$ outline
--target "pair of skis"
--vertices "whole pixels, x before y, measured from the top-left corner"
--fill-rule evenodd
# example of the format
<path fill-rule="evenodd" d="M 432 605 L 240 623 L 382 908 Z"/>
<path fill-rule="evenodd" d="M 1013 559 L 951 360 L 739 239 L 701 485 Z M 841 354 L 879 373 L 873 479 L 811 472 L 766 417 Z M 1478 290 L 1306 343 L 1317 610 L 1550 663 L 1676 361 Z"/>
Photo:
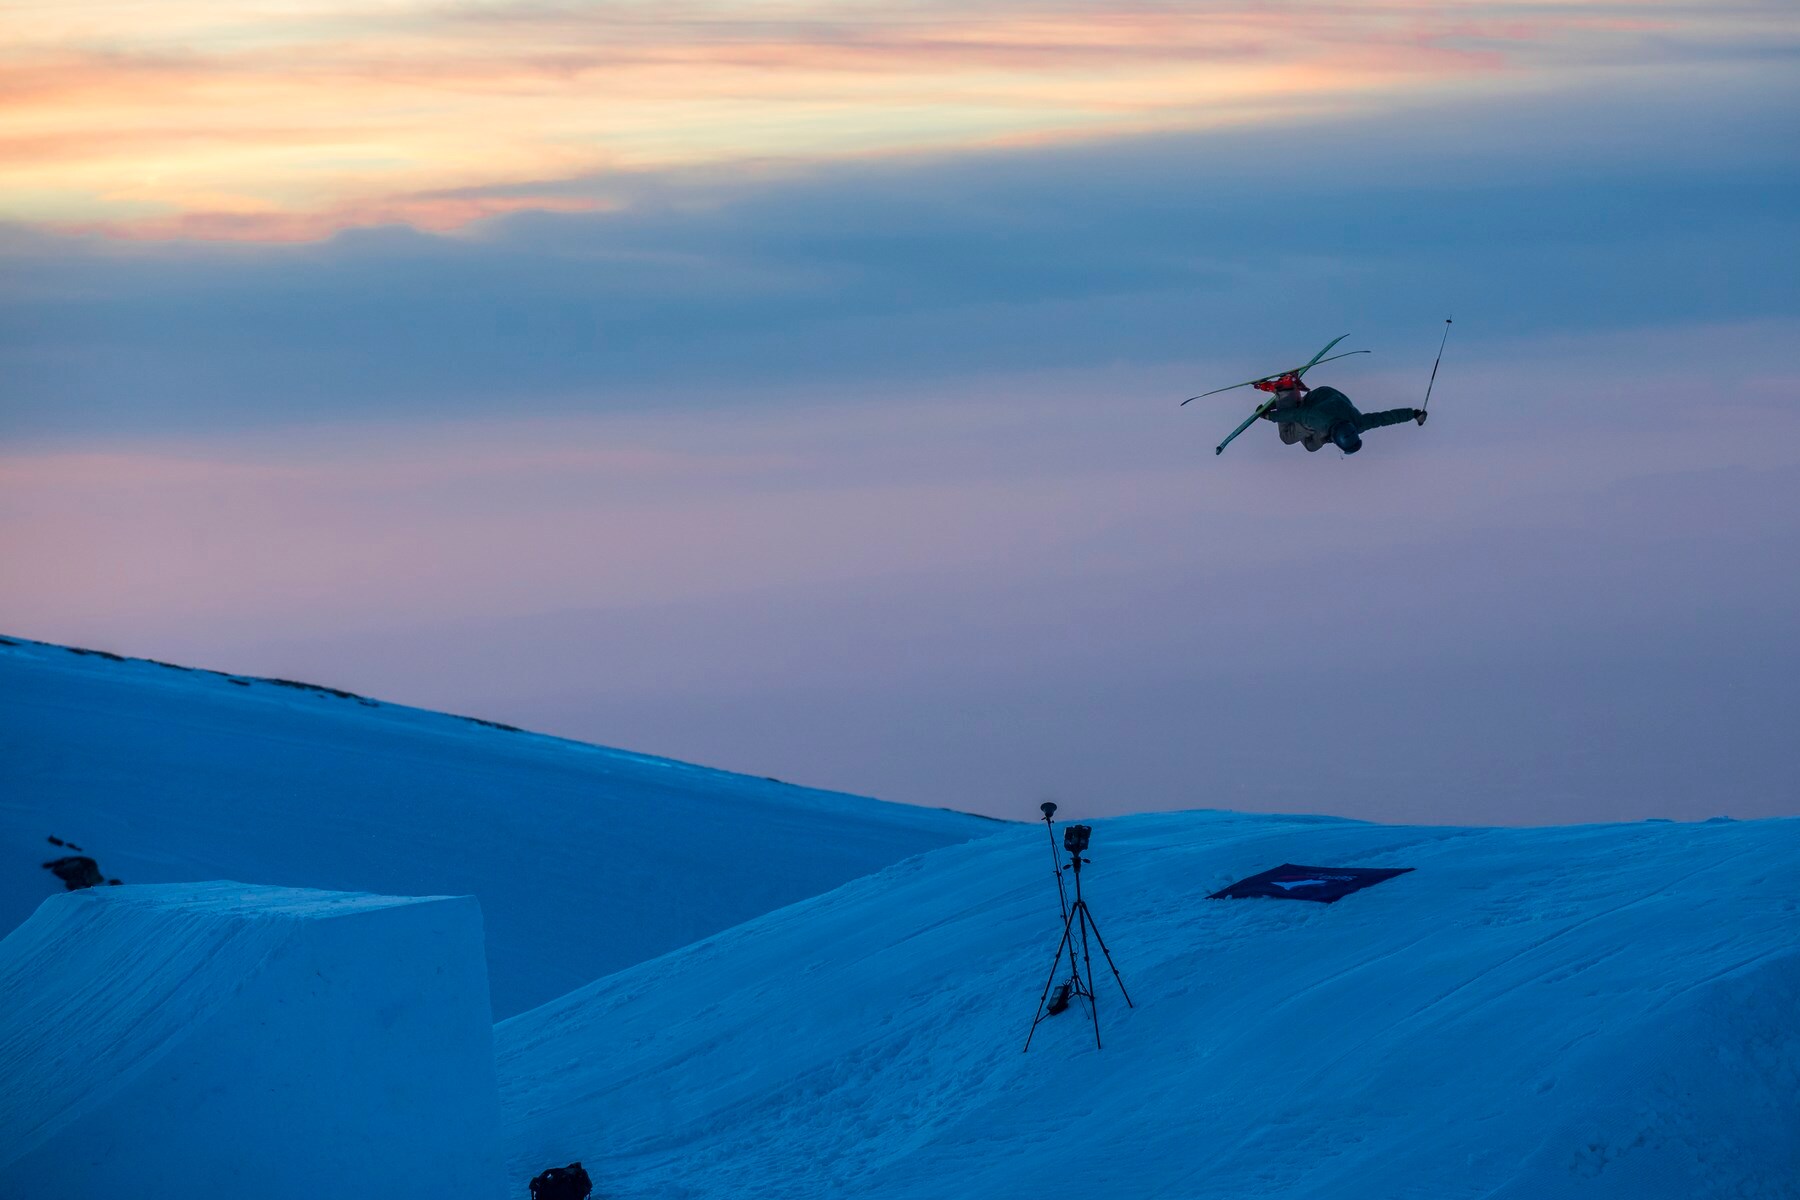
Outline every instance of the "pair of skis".
<path fill-rule="evenodd" d="M 1356 350 L 1326 357 L 1332 349 L 1349 335 L 1341 335 L 1327 344 L 1304 365 L 1192 396 L 1181 402 L 1182 407 L 1193 400 L 1248 386 L 1271 392 L 1282 390 L 1303 389 L 1302 379 L 1306 371 L 1318 365 L 1353 355 L 1371 353 L 1366 350 Z M 1221 454 L 1230 443 L 1256 421 L 1272 410 L 1278 398 L 1272 394 L 1269 399 L 1261 404 L 1215 448 L 1215 455 Z M 1427 407 L 1452 320 L 1446 317 L 1446 326 L 1428 386 L 1421 412 Z"/>
<path fill-rule="evenodd" d="M 1348 335 L 1346 334 L 1333 339 L 1305 364 L 1256 379 L 1228 386 L 1191 397 L 1181 402 L 1183 406 L 1193 400 L 1246 386 L 1272 385 L 1278 382 L 1299 385 L 1305 372 L 1317 365 L 1357 354 L 1371 353 L 1365 350 L 1352 351 L 1326 358 L 1327 354 Z M 1215 455 L 1222 454 L 1226 446 L 1257 420 L 1271 410 L 1277 402 L 1277 396 L 1271 395 L 1269 399 L 1261 404 L 1215 448 Z M 1261 390 L 1273 390 L 1266 387 Z"/>

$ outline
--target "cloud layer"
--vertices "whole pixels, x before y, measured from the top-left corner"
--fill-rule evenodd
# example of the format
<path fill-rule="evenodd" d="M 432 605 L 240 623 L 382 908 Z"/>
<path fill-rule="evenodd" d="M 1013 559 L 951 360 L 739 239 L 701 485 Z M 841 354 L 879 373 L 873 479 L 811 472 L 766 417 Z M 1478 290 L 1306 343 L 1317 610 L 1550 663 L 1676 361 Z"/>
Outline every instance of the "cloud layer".
<path fill-rule="evenodd" d="M 876 5 L 829 0 L 777 4 L 431 3 L 244 5 L 84 1 L 13 20 L 0 64 L 0 217 L 136 237 L 294 241 L 395 220 L 431 230 L 484 218 L 508 206 L 448 203 L 446 192 L 515 188 L 510 207 L 557 207 L 552 192 L 531 192 L 531 183 L 674 165 L 800 159 L 1198 128 L 1543 87 L 1595 72 L 1662 78 L 1682 65 L 1794 50 L 1792 10 L 1776 0 L 1733 4 L 1501 3 L 1080 4 Z"/>
<path fill-rule="evenodd" d="M 1609 87 L 1239 133 L 1145 136 L 1099 145 L 1030 148 L 754 173 L 693 170 L 569 183 L 556 199 L 578 204 L 614 188 L 605 212 L 517 215 L 474 236 L 443 238 L 392 228 L 291 247 L 129 244 L 17 230 L 0 249 L 0 363 L 10 381 L 0 431 L 13 437 L 240 429 L 352 417 L 394 419 L 753 404 L 779 397 L 873 404 L 888 386 L 1124 362 L 1167 368 L 1152 386 L 1185 396 L 1208 378 L 1234 379 L 1294 353 L 1294 342 L 1353 332 L 1386 355 L 1451 311 L 1475 339 L 1782 317 L 1800 312 L 1793 215 L 1800 208 L 1799 93 L 1784 71 L 1700 73 L 1705 92 Z"/>

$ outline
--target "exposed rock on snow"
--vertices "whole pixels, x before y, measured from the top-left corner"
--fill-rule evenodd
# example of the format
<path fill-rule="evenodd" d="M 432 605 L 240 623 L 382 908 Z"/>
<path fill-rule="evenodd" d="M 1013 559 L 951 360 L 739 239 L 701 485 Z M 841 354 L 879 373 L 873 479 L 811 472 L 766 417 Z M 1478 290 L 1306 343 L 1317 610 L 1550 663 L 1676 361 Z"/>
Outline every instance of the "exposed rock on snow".
<path fill-rule="evenodd" d="M 479 909 L 470 897 L 411 899 L 209 883 L 91 889 L 54 896 L 0 944 L 0 1196 L 130 1197 L 135 1200 L 246 1196 L 277 1200 L 389 1195 L 492 1200 L 499 1192 L 492 1038 Z"/>
<path fill-rule="evenodd" d="M 99 870 L 96 860 L 86 856 L 77 855 L 62 857 L 43 863 L 43 868 L 49 871 L 62 881 L 67 892 L 103 885 L 106 881 Z"/>

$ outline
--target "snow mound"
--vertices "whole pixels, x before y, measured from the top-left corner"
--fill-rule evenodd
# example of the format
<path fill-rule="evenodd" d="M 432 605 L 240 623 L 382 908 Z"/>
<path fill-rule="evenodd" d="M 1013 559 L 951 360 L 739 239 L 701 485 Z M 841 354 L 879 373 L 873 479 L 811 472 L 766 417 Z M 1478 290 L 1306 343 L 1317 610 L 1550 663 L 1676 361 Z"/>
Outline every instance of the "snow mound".
<path fill-rule="evenodd" d="M 0 947 L 0 1196 L 124 1196 L 152 1200 L 251 1195 L 277 1200 L 346 1196 L 492 1197 L 498 1194 L 497 1099 L 480 912 L 472 898 L 405 899 L 206 883 L 93 889 L 51 898 Z"/>
<path fill-rule="evenodd" d="M 474 894 L 487 918 L 494 1011 L 508 1016 L 607 974 L 916 854 L 1003 828 L 983 818 L 823 792 L 537 735 L 298 683 L 226 675 L 0 637 L 0 760 L 6 764 L 6 789 L 0 800 L 0 931 L 14 926 L 61 885 L 41 863 L 74 852 L 48 843 L 52 836 L 77 843 L 107 877 L 133 884 L 220 878 L 397 895 Z"/>
<path fill-rule="evenodd" d="M 608 1197 L 1036 1197 L 1529 1200 L 1563 1197 L 1790 1199 L 1800 1193 L 1800 944 L 1800 820 L 1514 829 L 1390 827 L 1327 819 L 1184 813 L 1096 822 L 1085 893 L 1137 1007 L 1127 1010 L 1096 951 L 1102 1051 L 1080 1006 L 1049 1020 L 1020 1052 L 1061 929 L 1044 829 L 1024 829 L 936 852 L 630 969 L 496 1027 L 509 1177 L 515 1186 L 545 1164 L 581 1158 Z M 1206 900 L 1208 893 L 1281 862 L 1416 869 L 1330 906 L 1287 900 Z"/>

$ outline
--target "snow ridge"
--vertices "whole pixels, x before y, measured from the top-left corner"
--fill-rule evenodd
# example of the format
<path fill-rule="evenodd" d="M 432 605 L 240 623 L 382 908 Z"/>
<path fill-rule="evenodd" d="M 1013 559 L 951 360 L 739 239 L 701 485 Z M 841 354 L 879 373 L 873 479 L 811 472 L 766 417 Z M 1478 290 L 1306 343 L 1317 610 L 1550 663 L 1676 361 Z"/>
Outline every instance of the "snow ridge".
<path fill-rule="evenodd" d="M 509 1016 L 607 974 L 910 856 L 1006 827 L 988 819 L 825 792 L 505 728 L 367 699 L 336 689 L 231 676 L 0 638 L 0 761 L 7 763 L 7 787 L 0 799 L 0 931 L 20 922 L 61 885 L 42 866 L 53 835 L 74 841 L 125 884 L 231 878 L 262 884 L 400 895 L 474 895 L 487 921 L 495 1012 Z"/>

